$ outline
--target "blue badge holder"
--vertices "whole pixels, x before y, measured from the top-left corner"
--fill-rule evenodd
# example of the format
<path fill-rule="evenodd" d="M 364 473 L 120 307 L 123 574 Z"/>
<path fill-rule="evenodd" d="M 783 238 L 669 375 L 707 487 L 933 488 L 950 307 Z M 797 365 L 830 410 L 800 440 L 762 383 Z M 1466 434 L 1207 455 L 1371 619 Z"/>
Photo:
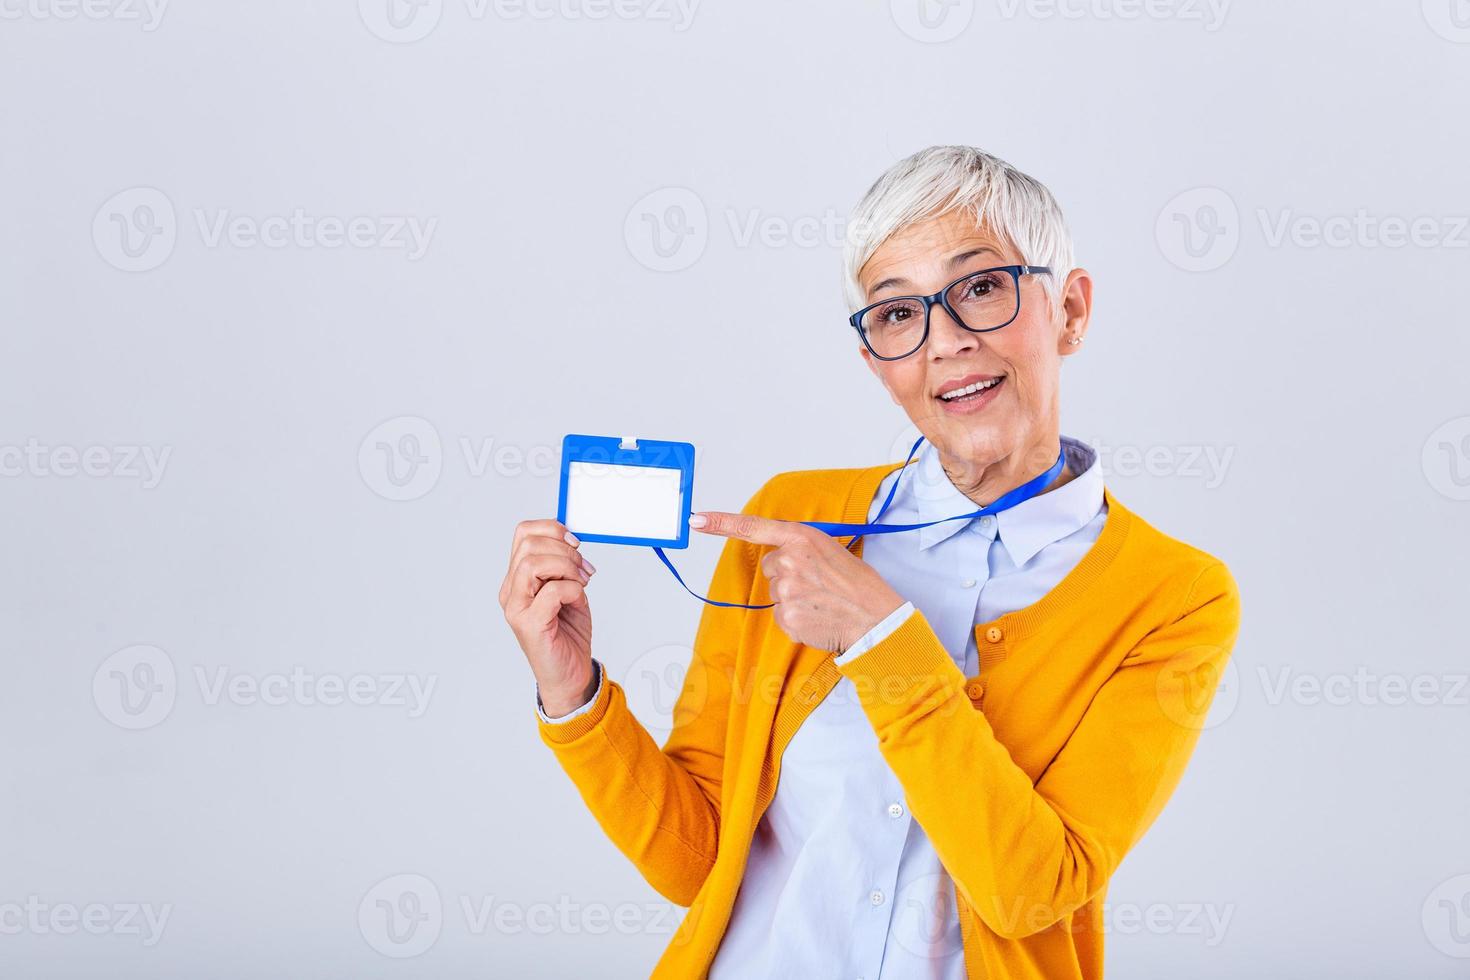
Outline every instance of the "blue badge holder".
<path fill-rule="evenodd" d="M 684 549 L 688 547 L 694 472 L 695 450 L 691 443 L 575 434 L 568 434 L 563 439 L 557 520 L 566 525 L 569 480 L 572 464 L 577 462 L 593 464 L 669 469 L 680 472 L 680 498 L 677 536 L 672 538 L 652 538 L 614 535 L 569 528 L 581 541 L 644 546 L 657 548 Z"/>

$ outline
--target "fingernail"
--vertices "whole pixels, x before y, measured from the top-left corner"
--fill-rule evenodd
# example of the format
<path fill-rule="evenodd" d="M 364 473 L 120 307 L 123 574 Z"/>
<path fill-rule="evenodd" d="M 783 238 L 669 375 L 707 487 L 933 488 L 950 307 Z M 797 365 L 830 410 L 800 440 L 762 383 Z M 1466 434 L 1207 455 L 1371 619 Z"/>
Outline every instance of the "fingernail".
<path fill-rule="evenodd" d="M 564 534 L 564 540 L 573 547 L 578 547 L 580 543 L 579 539 L 572 533 L 569 531 Z"/>
<path fill-rule="evenodd" d="M 596 568 L 584 556 L 581 561 L 582 566 L 588 575 L 596 572 Z"/>
<path fill-rule="evenodd" d="M 581 581 L 585 586 L 590 580 L 590 576 L 588 572 L 582 569 L 579 569 L 579 576 Z"/>
<path fill-rule="evenodd" d="M 702 514 L 692 514 L 689 519 L 689 526 L 696 528 L 702 528 L 706 526 L 708 522 L 708 518 Z"/>

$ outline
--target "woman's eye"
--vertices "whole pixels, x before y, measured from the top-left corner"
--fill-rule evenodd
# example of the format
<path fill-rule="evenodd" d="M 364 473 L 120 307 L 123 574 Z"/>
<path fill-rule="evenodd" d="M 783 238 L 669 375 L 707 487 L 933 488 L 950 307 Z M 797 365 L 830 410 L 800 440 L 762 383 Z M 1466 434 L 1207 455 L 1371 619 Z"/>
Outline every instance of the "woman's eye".
<path fill-rule="evenodd" d="M 975 297 L 982 297 L 987 295 L 993 290 L 994 286 L 993 282 L 987 279 L 982 279 L 972 283 L 970 289 L 970 294 Z"/>

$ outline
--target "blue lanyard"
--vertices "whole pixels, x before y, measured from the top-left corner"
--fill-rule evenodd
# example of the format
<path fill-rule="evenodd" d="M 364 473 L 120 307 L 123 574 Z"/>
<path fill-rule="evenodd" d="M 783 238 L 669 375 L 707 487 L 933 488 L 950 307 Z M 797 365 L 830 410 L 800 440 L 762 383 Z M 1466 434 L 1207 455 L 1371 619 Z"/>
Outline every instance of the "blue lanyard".
<path fill-rule="evenodd" d="M 1064 453 L 1059 450 L 1058 458 L 1049 470 L 1003 495 L 991 504 L 971 513 L 922 523 L 900 524 L 863 523 L 859 524 L 807 521 L 799 522 L 833 536 L 856 535 L 847 547 L 850 551 L 864 535 L 907 532 L 955 520 L 968 520 L 1005 511 L 1041 493 L 1062 471 L 1065 461 Z M 775 604 L 751 605 L 713 600 L 695 593 L 684 581 L 662 549 L 655 546 L 653 550 L 683 588 L 693 596 L 712 606 L 752 609 L 771 609 Z M 895 479 L 876 518 L 881 518 L 893 500 L 899 481 Z M 905 469 L 925 439 L 921 436 L 914 444 L 904 463 Z"/>

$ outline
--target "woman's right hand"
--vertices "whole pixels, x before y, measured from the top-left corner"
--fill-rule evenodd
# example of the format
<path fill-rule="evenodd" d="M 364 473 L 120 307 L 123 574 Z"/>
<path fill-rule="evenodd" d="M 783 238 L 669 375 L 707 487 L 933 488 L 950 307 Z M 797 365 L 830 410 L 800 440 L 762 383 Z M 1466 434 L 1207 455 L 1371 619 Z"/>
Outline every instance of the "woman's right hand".
<path fill-rule="evenodd" d="M 596 677 L 591 658 L 591 615 L 585 587 L 596 569 L 578 553 L 578 540 L 557 520 L 545 519 L 519 522 L 514 532 L 508 573 L 500 589 L 499 602 L 534 674 L 543 709 L 550 718 L 560 717 L 586 704 L 596 691 Z"/>

